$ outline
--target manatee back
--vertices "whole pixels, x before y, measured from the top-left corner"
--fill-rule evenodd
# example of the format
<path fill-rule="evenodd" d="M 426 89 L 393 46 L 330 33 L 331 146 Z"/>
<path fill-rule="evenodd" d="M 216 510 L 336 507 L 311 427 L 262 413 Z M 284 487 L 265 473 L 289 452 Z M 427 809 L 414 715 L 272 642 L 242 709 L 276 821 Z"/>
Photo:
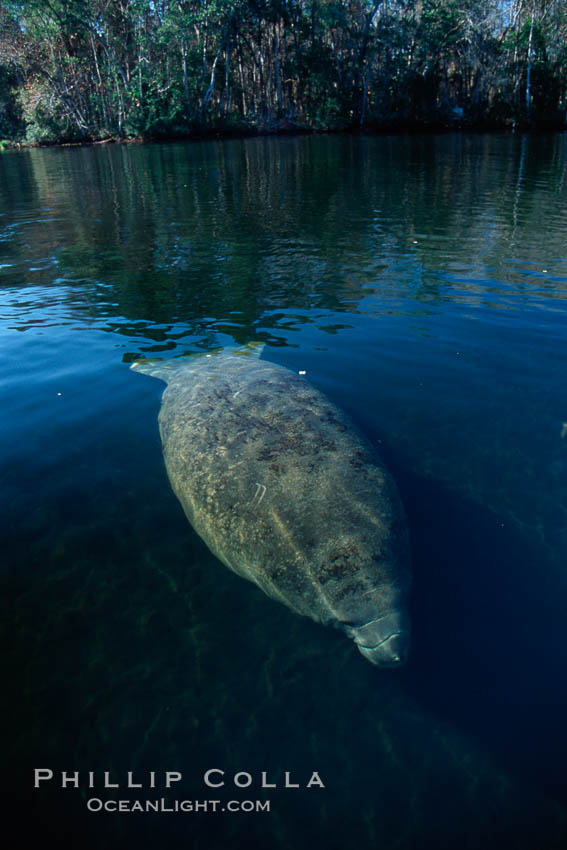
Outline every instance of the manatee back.
<path fill-rule="evenodd" d="M 370 444 L 360 435 L 347 417 L 298 375 L 273 364 L 241 358 L 218 356 L 171 373 L 159 417 L 166 467 L 173 488 L 190 522 L 209 547 L 226 565 L 296 611 L 323 623 L 364 623 L 398 602 L 409 586 L 409 560 L 406 522 L 395 486 Z"/>

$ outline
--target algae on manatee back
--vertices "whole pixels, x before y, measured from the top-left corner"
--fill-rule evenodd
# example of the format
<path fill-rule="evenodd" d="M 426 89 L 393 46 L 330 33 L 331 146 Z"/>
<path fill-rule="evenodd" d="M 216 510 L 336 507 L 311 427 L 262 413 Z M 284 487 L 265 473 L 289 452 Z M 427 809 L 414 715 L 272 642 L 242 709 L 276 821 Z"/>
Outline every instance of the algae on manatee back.
<path fill-rule="evenodd" d="M 266 594 L 315 621 L 339 627 L 353 639 L 364 656 L 378 666 L 397 666 L 405 661 L 410 642 L 407 600 L 410 585 L 409 544 L 404 511 L 394 483 L 370 443 L 360 434 L 348 417 L 299 375 L 261 359 L 257 348 L 252 357 L 237 357 L 233 351 L 167 361 L 147 361 L 134 364 L 132 368 L 167 382 L 158 419 L 165 462 L 172 487 L 193 526 L 215 555 L 237 574 L 256 583 Z"/>

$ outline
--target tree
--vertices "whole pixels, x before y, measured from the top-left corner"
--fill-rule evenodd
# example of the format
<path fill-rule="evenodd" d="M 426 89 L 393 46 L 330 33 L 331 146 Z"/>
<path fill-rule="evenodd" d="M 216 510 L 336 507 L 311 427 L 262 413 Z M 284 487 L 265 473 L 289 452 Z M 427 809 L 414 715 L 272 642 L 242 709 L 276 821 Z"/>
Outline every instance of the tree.
<path fill-rule="evenodd" d="M 4 0 L 0 16 L 0 119 L 4 132 L 36 142 L 187 133 L 197 128 L 277 129 L 282 127 L 337 128 L 400 124 L 456 124 L 564 121 L 567 107 L 567 8 L 563 0 L 289 0 L 18 0 Z"/>

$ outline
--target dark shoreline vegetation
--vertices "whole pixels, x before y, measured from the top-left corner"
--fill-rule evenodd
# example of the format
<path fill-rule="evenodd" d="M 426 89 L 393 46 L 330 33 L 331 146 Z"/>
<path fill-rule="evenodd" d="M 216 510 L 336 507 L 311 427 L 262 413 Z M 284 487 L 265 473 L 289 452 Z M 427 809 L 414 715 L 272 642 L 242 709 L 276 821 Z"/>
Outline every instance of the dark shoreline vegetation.
<path fill-rule="evenodd" d="M 567 119 L 567 5 L 561 0 L 257 0 L 3 0 L 0 12 L 0 148 L 16 144 L 37 145 L 135 139 L 160 139 L 316 131 L 371 130 L 565 128 Z"/>

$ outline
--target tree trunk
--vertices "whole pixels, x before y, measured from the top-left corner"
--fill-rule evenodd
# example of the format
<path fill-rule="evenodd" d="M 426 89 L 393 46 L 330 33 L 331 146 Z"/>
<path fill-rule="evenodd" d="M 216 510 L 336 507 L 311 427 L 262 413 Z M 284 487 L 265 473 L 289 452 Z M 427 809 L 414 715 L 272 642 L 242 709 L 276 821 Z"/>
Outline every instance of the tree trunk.
<path fill-rule="evenodd" d="M 528 120 L 530 119 L 531 111 L 531 77 L 533 58 L 533 35 L 535 11 L 535 0 L 534 0 L 532 8 L 532 13 L 529 36 L 528 47 L 527 68 L 526 85 L 525 96 L 526 112 Z"/>
<path fill-rule="evenodd" d="M 191 120 L 191 105 L 189 87 L 187 63 L 187 51 L 186 42 L 182 39 L 181 46 L 181 53 L 183 77 L 183 85 L 185 98 L 187 119 Z"/>
<path fill-rule="evenodd" d="M 200 113 L 200 120 L 202 121 L 204 113 L 213 94 L 215 82 L 216 68 L 222 49 L 222 45 L 218 50 L 213 63 L 211 73 L 209 86 L 203 98 Z"/>
<path fill-rule="evenodd" d="M 273 45 L 275 61 L 275 72 L 277 95 L 278 113 L 278 117 L 281 116 L 282 110 L 282 96 L 281 81 L 279 59 L 279 41 L 276 22 L 273 26 Z"/>
<path fill-rule="evenodd" d="M 244 118 L 247 114 L 247 106 L 245 89 L 245 85 L 242 61 L 242 53 L 240 41 L 238 43 L 238 66 L 241 92 L 242 112 Z"/>
<path fill-rule="evenodd" d="M 230 47 L 227 40 L 227 44 L 225 50 L 225 82 L 224 105 L 224 114 L 225 118 L 227 117 L 229 108 L 229 96 L 230 92 L 229 87 L 229 70 L 231 58 L 231 52 Z"/>

